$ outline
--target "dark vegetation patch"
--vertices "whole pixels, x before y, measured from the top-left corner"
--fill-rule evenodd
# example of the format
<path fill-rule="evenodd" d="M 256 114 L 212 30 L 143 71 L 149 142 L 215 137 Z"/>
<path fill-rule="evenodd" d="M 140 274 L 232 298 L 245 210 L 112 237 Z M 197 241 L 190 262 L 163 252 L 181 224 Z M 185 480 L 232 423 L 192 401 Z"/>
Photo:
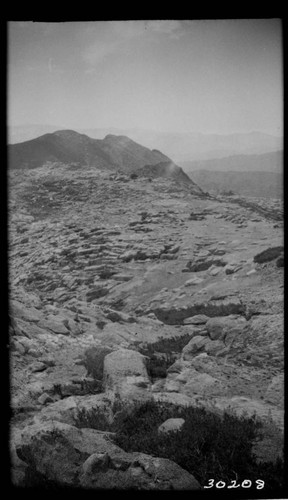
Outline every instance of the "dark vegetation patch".
<path fill-rule="evenodd" d="M 184 347 L 186 346 L 193 336 L 193 334 L 186 333 L 183 335 L 181 335 L 167 338 L 161 337 L 157 341 L 150 344 L 146 344 L 142 347 L 139 346 L 139 350 L 142 354 L 149 355 L 150 353 L 159 352 L 170 354 L 171 353 L 181 353 Z"/>
<path fill-rule="evenodd" d="M 208 485 L 208 480 L 215 477 L 215 483 L 220 479 L 228 484 L 236 480 L 237 485 L 249 477 L 252 483 L 250 490 L 256 490 L 256 479 L 262 479 L 265 483 L 265 491 L 282 489 L 284 485 L 284 470 L 283 461 L 279 458 L 273 462 L 258 462 L 253 450 L 254 439 L 261 439 L 262 422 L 255 416 L 249 418 L 244 416 L 240 417 L 225 412 L 221 417 L 203 408 L 182 408 L 171 404 L 163 403 L 148 402 L 136 407 L 133 412 L 118 412 L 112 424 L 95 410 L 89 413 L 79 412 L 74 422 L 77 427 L 88 427 L 114 432 L 113 441 L 127 452 L 141 452 L 157 457 L 167 458 L 175 462 L 190 473 L 203 485 Z M 158 427 L 169 418 L 183 418 L 185 422 L 181 430 L 166 434 L 158 434 Z"/>
<path fill-rule="evenodd" d="M 88 412 L 86 409 L 78 409 L 75 417 L 74 418 L 75 422 L 74 425 L 78 428 L 90 428 L 95 429 L 101 431 L 111 432 L 115 431 L 116 425 L 116 420 L 111 423 L 108 418 L 104 411 L 94 409 Z"/>
<path fill-rule="evenodd" d="M 168 368 L 177 360 L 177 355 L 173 354 L 159 353 L 152 353 L 148 358 L 146 366 L 148 375 L 152 382 L 160 378 L 166 378 Z"/>
<path fill-rule="evenodd" d="M 182 336 L 169 338 L 161 338 L 152 344 L 145 344 L 137 348 L 137 350 L 148 358 L 146 366 L 148 375 L 152 382 L 159 378 L 166 378 L 168 369 L 178 358 L 183 349 L 191 339 L 192 335 L 186 334 Z"/>
<path fill-rule="evenodd" d="M 279 246 L 275 247 L 272 247 L 265 250 L 254 256 L 254 262 L 260 264 L 264 263 L 269 262 L 279 257 L 280 257 L 284 250 L 283 246 Z"/>

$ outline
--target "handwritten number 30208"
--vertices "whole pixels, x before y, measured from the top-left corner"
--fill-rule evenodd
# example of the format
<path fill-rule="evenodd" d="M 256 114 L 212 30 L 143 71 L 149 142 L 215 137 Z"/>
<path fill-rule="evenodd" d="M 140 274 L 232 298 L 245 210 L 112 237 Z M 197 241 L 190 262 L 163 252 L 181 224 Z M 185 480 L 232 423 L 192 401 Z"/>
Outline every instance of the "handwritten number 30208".
<path fill-rule="evenodd" d="M 208 486 L 204 486 L 204 488 L 211 488 L 215 486 L 215 487 L 219 489 L 227 487 L 228 489 L 241 487 L 244 488 L 250 488 L 252 485 L 252 481 L 247 479 L 244 479 L 241 484 L 236 484 L 236 481 L 234 480 L 231 481 L 231 484 L 226 486 L 226 482 L 222 481 L 218 481 L 215 485 L 215 480 L 213 479 L 209 479 L 208 482 Z M 263 489 L 265 484 L 263 480 L 258 479 L 255 481 L 256 485 L 256 489 Z"/>

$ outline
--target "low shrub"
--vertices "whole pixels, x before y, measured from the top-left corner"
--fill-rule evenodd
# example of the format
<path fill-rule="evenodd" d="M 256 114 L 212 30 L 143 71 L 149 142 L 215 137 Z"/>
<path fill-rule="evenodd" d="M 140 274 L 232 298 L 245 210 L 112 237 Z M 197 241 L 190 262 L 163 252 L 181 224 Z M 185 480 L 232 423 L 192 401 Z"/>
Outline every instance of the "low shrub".
<path fill-rule="evenodd" d="M 279 246 L 275 247 L 272 247 L 265 250 L 254 256 L 254 262 L 260 264 L 264 263 L 269 262 L 277 258 L 282 254 L 283 250 L 283 246 Z"/>
<path fill-rule="evenodd" d="M 135 409 L 134 413 L 123 419 L 116 433 L 115 443 L 128 452 L 142 452 L 155 456 L 170 459 L 195 476 L 201 485 L 208 485 L 208 480 L 212 478 L 230 483 L 231 481 L 237 479 L 237 484 L 248 478 L 255 483 L 256 479 L 261 479 L 265 481 L 265 491 L 283 487 L 283 463 L 280 459 L 275 463 L 258 463 L 252 451 L 253 443 L 263 425 L 255 416 L 251 418 L 239 417 L 226 413 L 221 416 L 209 412 L 203 408 L 181 408 L 171 405 L 148 402 Z M 180 431 L 167 434 L 158 434 L 158 428 L 167 418 L 184 418 L 185 422 Z"/>
<path fill-rule="evenodd" d="M 166 378 L 167 374 L 167 370 L 176 360 L 178 356 L 175 352 L 171 352 L 171 346 L 170 349 L 164 349 L 163 343 L 159 342 L 159 341 L 153 344 L 147 344 L 141 347 L 137 347 L 139 352 L 147 357 L 147 361 L 146 365 L 147 371 L 149 378 L 153 381 L 159 378 Z M 163 348 L 163 350 L 159 350 Z"/>
<path fill-rule="evenodd" d="M 74 417 L 74 423 L 75 427 L 80 428 L 89 428 L 98 430 L 102 431 L 106 431 L 110 432 L 114 430 L 114 426 L 109 422 L 106 414 L 102 411 L 95 409 L 88 411 L 85 409 L 78 409 L 76 414 Z"/>
<path fill-rule="evenodd" d="M 175 358 L 171 355 L 169 356 L 152 354 L 149 358 L 148 358 L 146 367 L 149 378 L 153 380 L 159 378 L 166 378 L 167 374 L 167 369 L 175 362 Z"/>
<path fill-rule="evenodd" d="M 112 440 L 126 452 L 141 452 L 157 457 L 167 458 L 173 461 L 193 475 L 199 482 L 203 486 L 208 484 L 209 479 L 214 478 L 216 482 L 220 480 L 230 484 L 234 480 L 238 484 L 248 478 L 252 482 L 251 489 L 255 488 L 257 478 L 265 482 L 265 492 L 272 490 L 281 490 L 284 486 L 284 470 L 283 461 L 279 457 L 276 461 L 264 462 L 259 462 L 253 451 L 254 440 L 263 438 L 263 424 L 256 416 L 250 417 L 244 416 L 240 417 L 226 412 L 221 416 L 203 408 L 189 407 L 178 407 L 173 404 L 150 402 L 136 406 L 134 410 L 126 411 L 122 404 L 118 403 L 113 410 L 115 420 L 111 423 L 104 411 L 94 409 L 93 411 L 79 410 L 75 418 L 75 426 L 79 428 L 92 428 L 103 431 L 113 432 Z M 168 418 L 183 418 L 185 422 L 181 429 L 168 434 L 158 433 L 158 427 Z"/>
<path fill-rule="evenodd" d="M 188 343 L 191 339 L 193 335 L 188 333 L 184 333 L 186 334 L 180 336 L 167 338 L 161 337 L 157 341 L 150 344 L 144 344 L 144 346 L 138 349 L 144 354 L 149 356 L 157 352 L 160 353 L 168 353 L 166 354 L 175 353 L 181 353 L 183 349 Z"/>

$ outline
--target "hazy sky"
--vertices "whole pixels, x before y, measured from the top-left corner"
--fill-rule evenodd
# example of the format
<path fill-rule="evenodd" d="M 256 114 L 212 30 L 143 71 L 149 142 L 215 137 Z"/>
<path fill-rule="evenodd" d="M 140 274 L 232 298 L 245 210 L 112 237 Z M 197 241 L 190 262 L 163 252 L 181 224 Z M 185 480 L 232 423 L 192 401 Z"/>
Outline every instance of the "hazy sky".
<path fill-rule="evenodd" d="M 260 131 L 279 135 L 283 134 L 283 74 L 281 21 L 276 19 L 236 20 L 153 21 L 79 22 L 56 23 L 8 22 L 8 125 L 37 124 L 48 124 L 72 128 L 94 128 L 115 127 L 124 129 L 139 128 L 159 131 L 221 133 Z"/>

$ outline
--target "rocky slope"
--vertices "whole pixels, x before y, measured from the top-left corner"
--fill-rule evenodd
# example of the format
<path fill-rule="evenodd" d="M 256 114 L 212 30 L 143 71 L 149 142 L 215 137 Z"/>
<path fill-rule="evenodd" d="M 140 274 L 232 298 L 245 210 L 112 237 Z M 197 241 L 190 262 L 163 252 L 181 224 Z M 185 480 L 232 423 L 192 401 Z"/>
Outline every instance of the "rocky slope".
<path fill-rule="evenodd" d="M 277 201 L 222 197 L 210 198 L 183 187 L 173 179 L 159 178 L 147 179 L 98 169 L 86 165 L 50 164 L 32 169 L 10 169 L 9 174 L 9 248 L 11 407 L 12 411 L 10 439 L 12 480 L 15 485 L 25 485 L 32 471 L 46 480 L 83 488 L 198 489 L 202 487 L 194 476 L 169 460 L 140 453 L 127 453 L 113 443 L 110 432 L 76 426 L 75 417 L 79 411 L 98 411 L 111 422 L 123 404 L 127 409 L 140 401 L 170 402 L 179 406 L 200 406 L 220 413 L 229 408 L 238 414 L 254 412 L 270 425 L 283 431 L 283 264 L 282 251 L 283 241 L 282 204 Z M 159 356 L 174 355 L 165 377 L 151 377 L 148 372 L 146 353 L 151 350 Z M 259 457 L 274 457 L 281 451 L 281 442 L 267 432 L 255 449 Z M 277 248 L 262 255 L 263 250 Z"/>

